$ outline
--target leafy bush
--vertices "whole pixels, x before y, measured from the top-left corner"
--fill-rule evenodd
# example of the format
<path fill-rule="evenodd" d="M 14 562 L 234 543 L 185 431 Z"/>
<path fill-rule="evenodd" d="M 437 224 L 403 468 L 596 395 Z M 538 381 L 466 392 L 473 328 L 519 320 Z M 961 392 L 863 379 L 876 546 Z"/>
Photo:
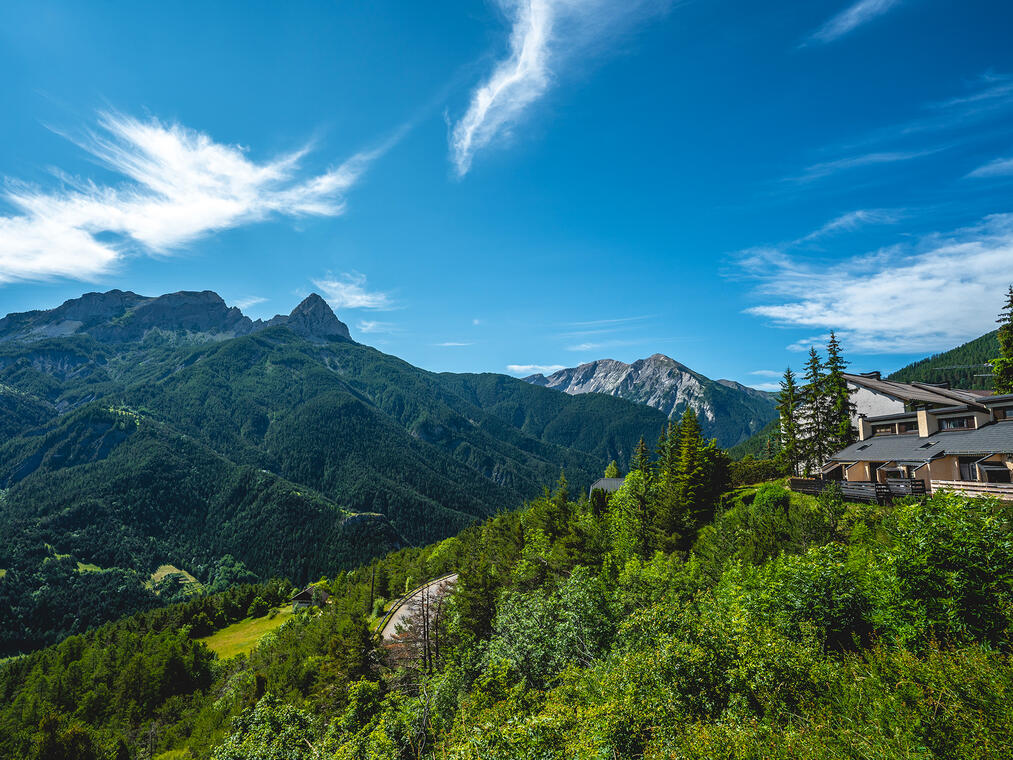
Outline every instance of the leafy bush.
<path fill-rule="evenodd" d="M 247 610 L 247 617 L 251 617 L 256 618 L 264 616 L 268 612 L 270 608 L 267 602 L 262 597 L 257 596 L 250 604 Z"/>

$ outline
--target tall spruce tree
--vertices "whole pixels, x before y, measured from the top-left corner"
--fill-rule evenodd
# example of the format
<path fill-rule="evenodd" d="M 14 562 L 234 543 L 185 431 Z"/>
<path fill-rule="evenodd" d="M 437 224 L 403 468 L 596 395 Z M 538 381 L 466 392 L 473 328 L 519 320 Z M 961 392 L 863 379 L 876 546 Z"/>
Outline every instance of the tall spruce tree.
<path fill-rule="evenodd" d="M 994 389 L 997 394 L 1008 394 L 1013 393 L 1013 285 L 1010 285 L 1007 296 L 1007 300 L 996 321 L 1000 326 L 998 332 L 1001 356 L 990 361 L 993 371 L 993 381 Z"/>
<path fill-rule="evenodd" d="M 641 437 L 638 443 L 630 464 L 630 471 L 639 471 L 643 473 L 645 478 L 649 478 L 651 474 L 651 465 L 648 447 L 643 437 Z"/>
<path fill-rule="evenodd" d="M 675 516 L 677 511 L 677 496 L 676 485 L 680 464 L 679 426 L 670 421 L 663 431 L 658 443 L 654 490 L 654 504 L 655 520 L 660 532 L 665 535 L 670 535 L 677 530 L 677 521 Z"/>
<path fill-rule="evenodd" d="M 802 435 L 800 415 L 802 401 L 799 388 L 792 370 L 788 366 L 780 383 L 780 391 L 777 401 L 777 408 L 780 418 L 780 449 L 779 456 L 783 464 L 789 473 L 793 475 L 800 475 L 800 463 L 802 459 Z"/>
<path fill-rule="evenodd" d="M 805 383 L 804 392 L 805 400 L 803 434 L 803 456 L 806 474 L 810 474 L 822 467 L 829 449 L 828 439 L 830 434 L 828 423 L 829 418 L 825 388 L 824 363 L 815 348 L 811 347 L 805 367 Z"/>
<path fill-rule="evenodd" d="M 706 484 L 707 478 L 704 457 L 701 450 L 704 445 L 698 420 L 692 409 L 687 409 L 680 421 L 678 432 L 678 464 L 673 483 L 672 503 L 674 508 L 671 520 L 673 531 L 685 532 L 693 526 L 706 496 Z"/>
<path fill-rule="evenodd" d="M 832 330 L 828 343 L 823 392 L 826 403 L 827 418 L 826 423 L 828 454 L 848 446 L 856 440 L 856 432 L 850 421 L 855 408 L 850 398 L 850 393 L 844 373 L 848 363 L 843 357 L 840 343 Z"/>
<path fill-rule="evenodd" d="M 609 478 L 616 478 L 620 477 L 620 472 L 616 460 L 612 460 L 606 468 L 604 472 L 604 477 Z"/>

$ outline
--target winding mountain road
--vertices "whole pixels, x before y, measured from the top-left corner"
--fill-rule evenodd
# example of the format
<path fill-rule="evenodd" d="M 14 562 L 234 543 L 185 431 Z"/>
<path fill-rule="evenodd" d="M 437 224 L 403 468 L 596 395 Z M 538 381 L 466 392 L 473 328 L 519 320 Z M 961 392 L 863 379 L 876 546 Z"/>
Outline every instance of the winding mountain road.
<path fill-rule="evenodd" d="M 428 591 L 430 598 L 451 593 L 458 578 L 458 573 L 454 572 L 432 580 L 408 593 L 395 603 L 382 621 L 379 631 L 379 636 L 382 643 L 390 643 L 394 638 L 400 625 L 404 625 L 413 608 L 412 602 L 420 599 Z"/>

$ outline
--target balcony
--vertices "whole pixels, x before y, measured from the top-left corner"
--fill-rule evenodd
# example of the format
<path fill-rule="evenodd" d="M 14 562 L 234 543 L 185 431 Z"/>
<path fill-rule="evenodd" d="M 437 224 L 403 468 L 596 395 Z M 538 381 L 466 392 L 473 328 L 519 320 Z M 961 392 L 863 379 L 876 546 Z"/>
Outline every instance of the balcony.
<path fill-rule="evenodd" d="M 1013 500 L 1013 484 L 1005 483 L 991 483 L 976 481 L 956 481 L 932 480 L 930 484 L 933 492 L 940 490 L 946 490 L 969 496 L 991 496 L 1006 500 Z"/>

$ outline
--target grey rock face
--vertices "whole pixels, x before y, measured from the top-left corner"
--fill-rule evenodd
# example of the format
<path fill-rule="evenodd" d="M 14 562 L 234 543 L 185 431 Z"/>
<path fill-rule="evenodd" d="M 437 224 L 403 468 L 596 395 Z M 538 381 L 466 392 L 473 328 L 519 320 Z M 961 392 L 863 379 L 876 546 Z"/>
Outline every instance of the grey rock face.
<path fill-rule="evenodd" d="M 284 325 L 300 336 L 313 340 L 351 339 L 346 325 L 341 322 L 322 298 L 315 294 L 308 297 L 287 316 L 280 315 L 267 322 L 249 320 L 237 307 L 229 307 L 219 295 L 212 291 L 183 291 L 155 297 L 141 296 L 135 293 L 115 290 L 105 293 L 90 293 L 69 301 L 54 309 L 11 314 L 0 320 L 0 341 L 30 342 L 84 333 L 105 344 L 139 341 L 153 331 L 198 342 L 222 340 L 251 333 L 276 325 Z"/>
<path fill-rule="evenodd" d="M 313 340 L 351 339 L 347 326 L 339 320 L 324 299 L 314 292 L 301 302 L 287 317 L 279 315 L 268 321 L 264 326 L 284 325 L 300 336 Z"/>
<path fill-rule="evenodd" d="M 528 377 L 526 381 L 572 394 L 589 393 L 603 393 L 620 397 L 659 409 L 671 418 L 679 418 L 687 408 L 692 408 L 697 415 L 705 434 L 717 438 L 720 445 L 731 446 L 749 437 L 776 416 L 772 395 L 725 380 L 714 381 L 663 354 L 655 354 L 629 364 L 611 359 L 604 359 L 561 370 L 548 376 L 539 374 Z"/>

